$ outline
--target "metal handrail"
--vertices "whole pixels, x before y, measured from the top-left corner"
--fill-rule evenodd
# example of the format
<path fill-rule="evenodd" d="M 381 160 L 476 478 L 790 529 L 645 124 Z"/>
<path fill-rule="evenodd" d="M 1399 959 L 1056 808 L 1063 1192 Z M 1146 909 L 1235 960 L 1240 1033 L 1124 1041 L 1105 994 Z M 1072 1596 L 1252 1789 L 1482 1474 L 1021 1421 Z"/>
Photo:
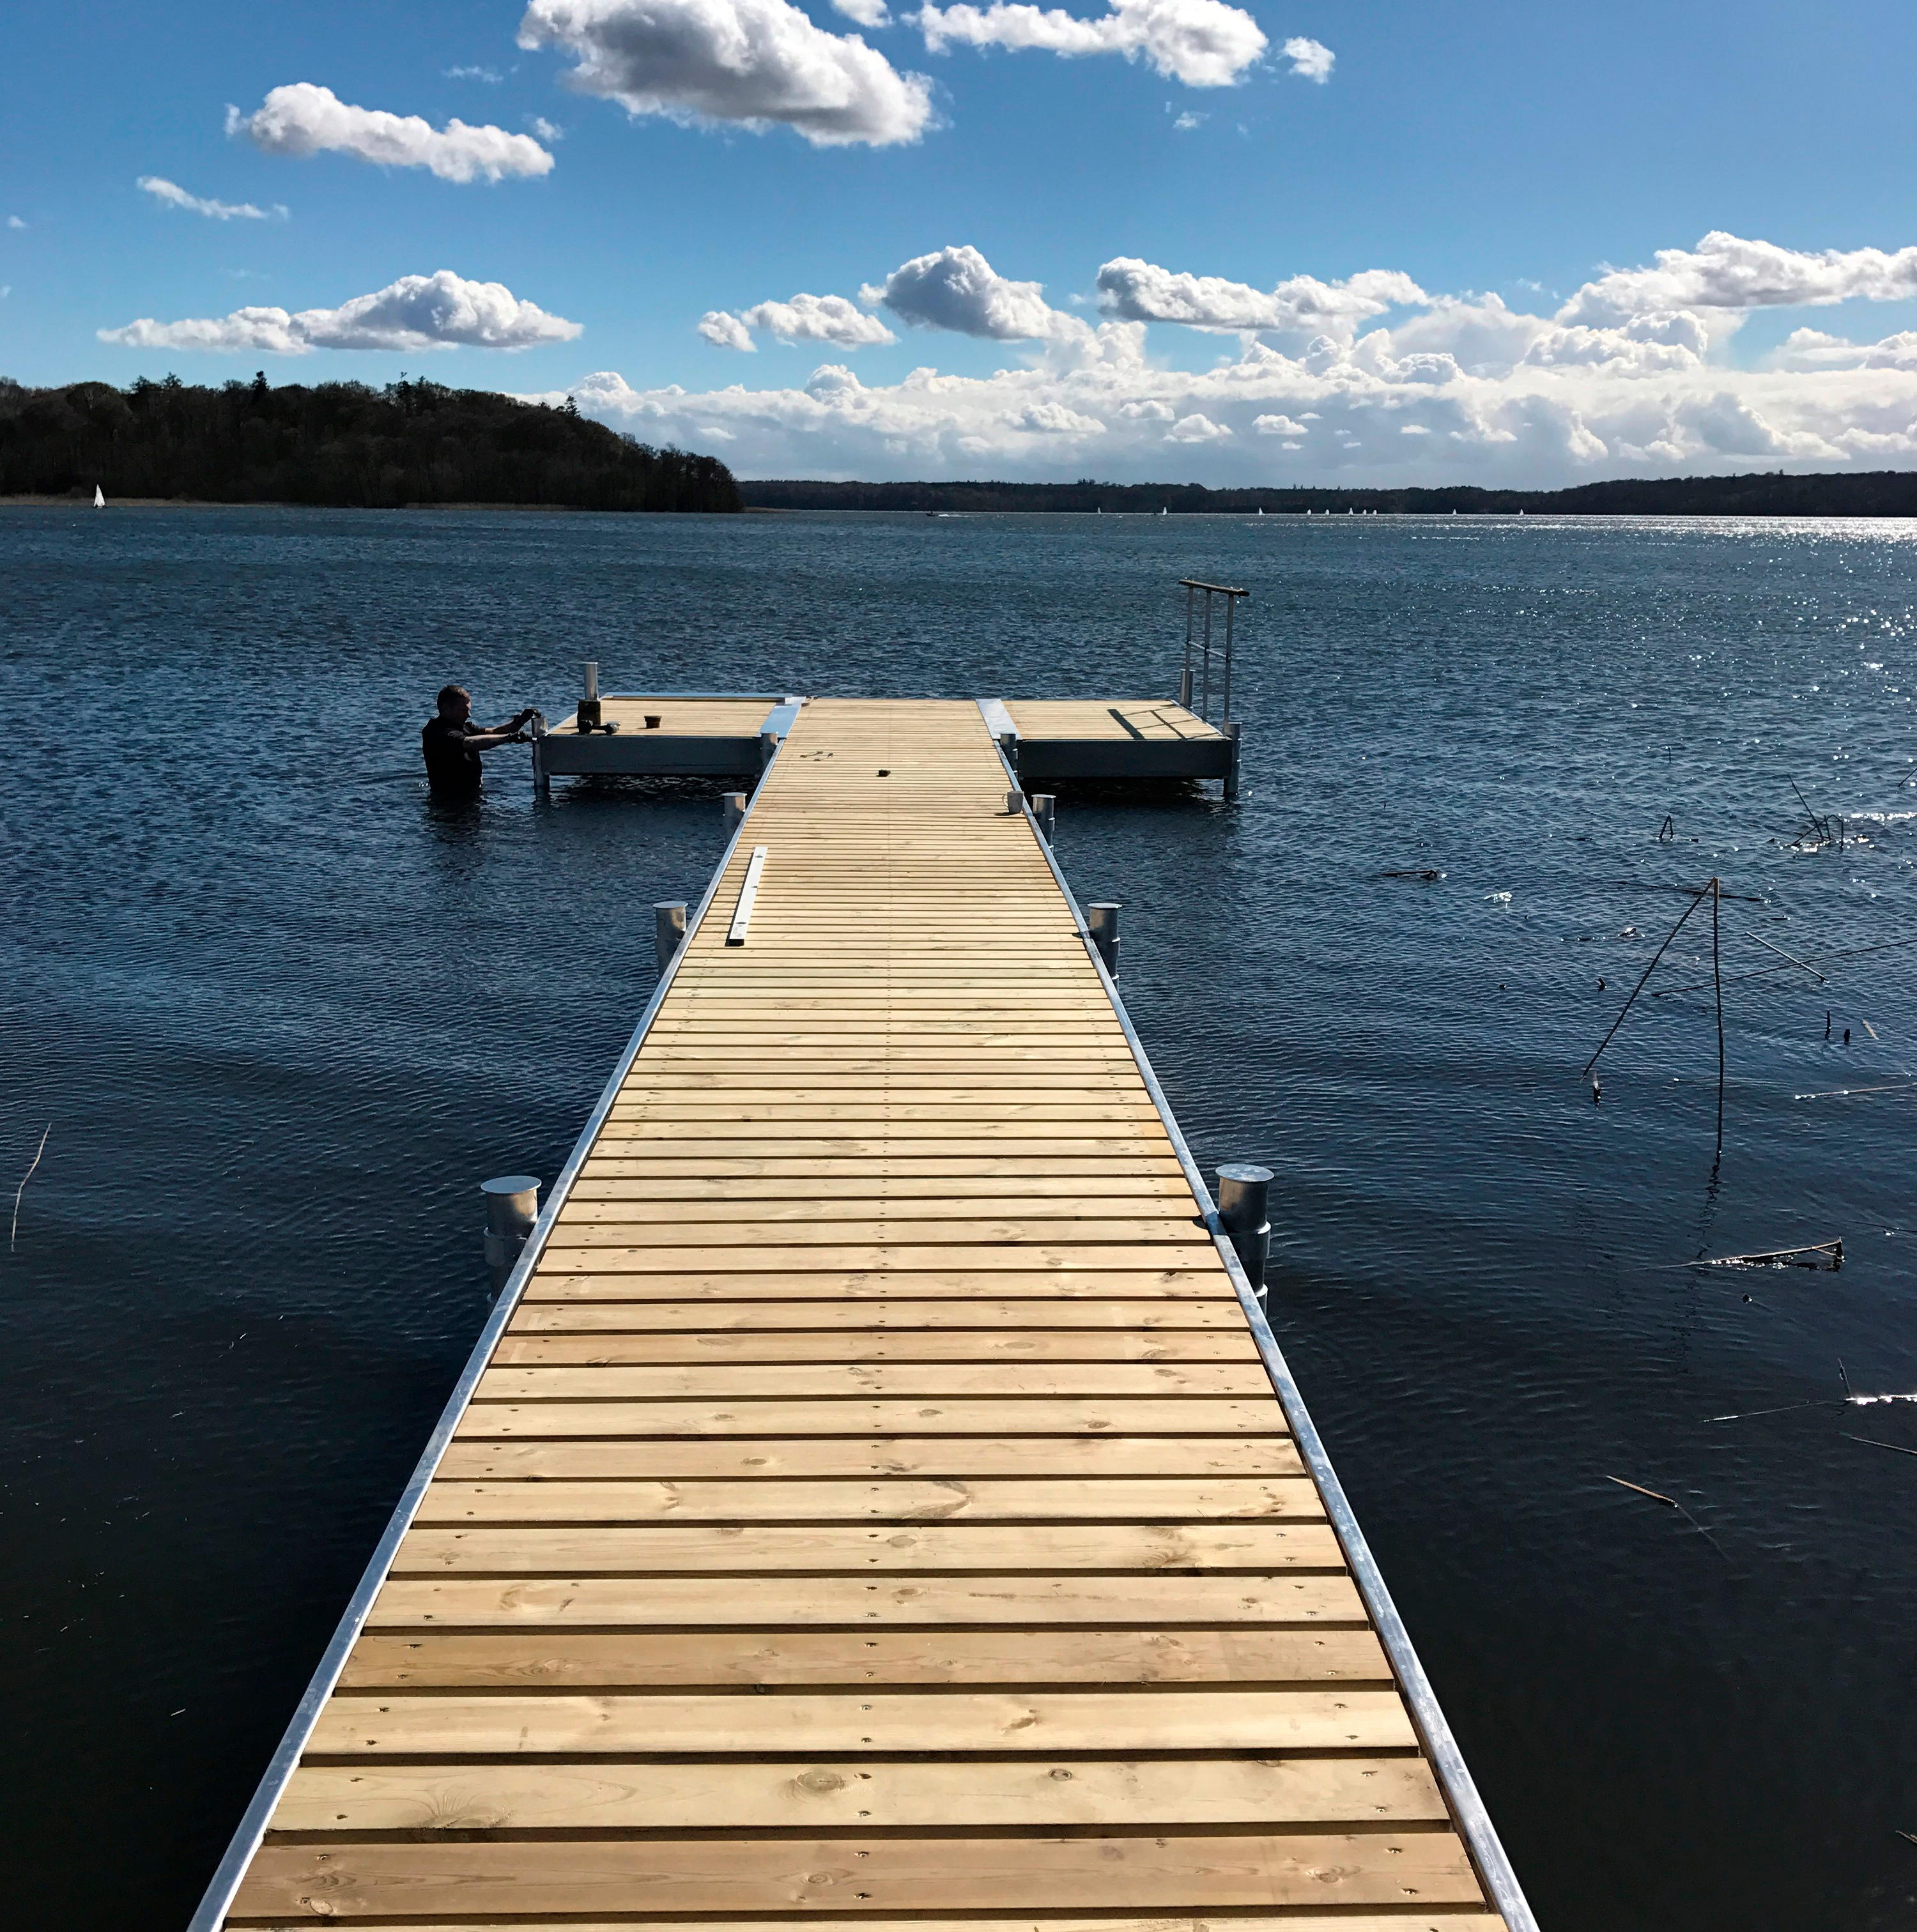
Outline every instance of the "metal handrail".
<path fill-rule="evenodd" d="M 1212 672 L 1212 618 L 1214 596 L 1222 596 L 1226 600 L 1221 722 L 1230 722 L 1235 602 L 1251 595 L 1248 589 L 1213 584 L 1201 580 L 1180 579 L 1179 585 L 1188 590 L 1184 660 L 1179 703 L 1190 711 L 1194 696 L 1193 653 L 1196 594 L 1202 591 L 1205 596 L 1202 637 L 1202 696 L 1197 714 L 1209 722 Z"/>

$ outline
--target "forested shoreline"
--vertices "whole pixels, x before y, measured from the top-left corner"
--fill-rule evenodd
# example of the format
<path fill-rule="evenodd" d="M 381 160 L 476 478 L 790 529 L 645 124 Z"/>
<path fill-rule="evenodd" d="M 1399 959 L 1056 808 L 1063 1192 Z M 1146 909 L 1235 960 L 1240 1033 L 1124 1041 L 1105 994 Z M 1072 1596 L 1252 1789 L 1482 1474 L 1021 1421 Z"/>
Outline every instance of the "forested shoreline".
<path fill-rule="evenodd" d="M 1498 490 L 1466 485 L 1430 488 L 1210 488 L 1198 484 L 1121 484 L 1083 479 L 1070 484 L 977 482 L 872 483 L 768 479 L 741 482 L 742 499 L 749 508 L 968 512 L 1014 511 L 1118 514 L 1294 514 L 1374 512 L 1391 514 L 1905 517 L 1917 516 L 1917 472 L 1882 471 L 1795 476 L 1763 472 L 1736 476 L 1612 480 L 1552 491 Z"/>
<path fill-rule="evenodd" d="M 101 382 L 36 390 L 0 377 L 0 495 L 91 498 L 97 484 L 108 496 L 364 508 L 459 503 L 617 511 L 736 512 L 743 507 L 732 472 L 716 458 L 652 447 L 579 416 L 570 404 L 555 409 L 500 394 L 404 379 L 380 390 L 356 382 L 272 386 L 262 375 L 214 388 L 141 379 L 124 392 Z"/>

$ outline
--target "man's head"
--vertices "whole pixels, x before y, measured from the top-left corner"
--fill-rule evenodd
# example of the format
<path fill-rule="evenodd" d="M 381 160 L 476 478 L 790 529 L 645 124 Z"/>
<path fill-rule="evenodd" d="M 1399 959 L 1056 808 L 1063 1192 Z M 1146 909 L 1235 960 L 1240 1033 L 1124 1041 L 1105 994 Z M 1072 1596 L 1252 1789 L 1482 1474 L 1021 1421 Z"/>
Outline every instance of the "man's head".
<path fill-rule="evenodd" d="M 440 717 L 454 723 L 464 722 L 471 714 L 470 694 L 462 687 L 456 684 L 449 684 L 440 689 L 437 697 L 437 710 Z"/>

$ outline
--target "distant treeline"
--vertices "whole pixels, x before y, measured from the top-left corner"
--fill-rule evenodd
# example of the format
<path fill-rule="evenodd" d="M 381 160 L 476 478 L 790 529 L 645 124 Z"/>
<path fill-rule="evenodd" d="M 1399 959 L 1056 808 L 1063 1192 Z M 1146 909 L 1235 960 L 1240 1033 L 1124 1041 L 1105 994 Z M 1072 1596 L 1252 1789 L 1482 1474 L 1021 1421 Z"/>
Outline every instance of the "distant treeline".
<path fill-rule="evenodd" d="M 740 487 L 746 506 L 755 508 L 916 512 L 1060 512 L 1115 514 L 1293 514 L 1358 512 L 1407 514 L 1804 516 L 1917 516 L 1917 472 L 1886 471 L 1793 476 L 1766 472 L 1730 477 L 1615 480 L 1549 492 L 1491 490 L 1472 486 L 1393 489 L 1271 488 L 1211 489 L 1197 484 L 1118 484 L 1085 480 L 1058 484 L 982 482 L 874 483 L 771 480 L 743 482 Z"/>
<path fill-rule="evenodd" d="M 743 507 L 731 472 L 713 458 L 650 446 L 578 416 L 572 404 L 554 409 L 491 393 L 404 380 L 379 390 L 356 382 L 271 386 L 262 375 L 214 388 L 140 379 L 124 392 L 98 382 L 37 390 L 0 377 L 0 495 L 92 496 L 97 484 L 108 496 L 370 508 L 451 503 L 527 506 L 610 511 L 737 512 Z"/>

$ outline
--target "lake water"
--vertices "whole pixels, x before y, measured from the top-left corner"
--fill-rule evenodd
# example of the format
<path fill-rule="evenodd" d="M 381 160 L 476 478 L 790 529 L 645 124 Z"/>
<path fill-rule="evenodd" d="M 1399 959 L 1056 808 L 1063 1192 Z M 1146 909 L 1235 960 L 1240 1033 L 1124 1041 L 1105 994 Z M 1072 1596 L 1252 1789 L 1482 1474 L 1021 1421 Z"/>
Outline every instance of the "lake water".
<path fill-rule="evenodd" d="M 1917 940 L 1916 525 L 1390 518 L 734 518 L 26 509 L 0 512 L 0 639 L 9 739 L 0 767 L 0 1210 L 50 1128 L 0 1270 L 0 1637 L 5 1654 L 0 1817 L 18 1922 L 132 1932 L 182 1923 L 247 1800 L 484 1315 L 477 1181 L 501 1170 L 554 1175 L 652 983 L 652 900 L 696 895 L 722 846 L 712 790 L 567 788 L 536 808 L 521 752 L 501 753 L 478 809 L 436 808 L 422 785 L 416 733 L 442 681 L 468 682 L 482 716 L 566 706 L 590 656 L 614 688 L 738 688 L 862 694 L 1169 696 L 1175 689 L 1186 574 L 1250 586 L 1236 688 L 1246 737 L 1246 794 L 1061 802 L 1060 856 L 1079 896 L 1124 902 L 1126 997 L 1199 1159 L 1262 1159 L 1278 1169 L 1274 1321 L 1539 1916 L 1551 1932 L 1907 1928 L 1916 1899 L 1916 1460 L 1848 1437 L 1917 1448 L 1917 1407 L 1840 1407 L 1840 1358 L 1856 1390 L 1917 1390 L 1912 1165 L 1916 978 Z M 1728 1086 L 1716 1157 L 1717 1033 L 1709 992 L 1641 1000 L 1601 1061 L 1602 1105 L 1580 1072 L 1696 884 L 1720 874 Z M 1843 1270 L 1688 1268 L 1694 1258 L 1841 1236 Z M 1653 987 L 1711 980 L 1708 904 L 1672 944 Z M 1849 818 L 1844 849 L 1798 850 L 1795 780 L 1814 808 Z"/>

